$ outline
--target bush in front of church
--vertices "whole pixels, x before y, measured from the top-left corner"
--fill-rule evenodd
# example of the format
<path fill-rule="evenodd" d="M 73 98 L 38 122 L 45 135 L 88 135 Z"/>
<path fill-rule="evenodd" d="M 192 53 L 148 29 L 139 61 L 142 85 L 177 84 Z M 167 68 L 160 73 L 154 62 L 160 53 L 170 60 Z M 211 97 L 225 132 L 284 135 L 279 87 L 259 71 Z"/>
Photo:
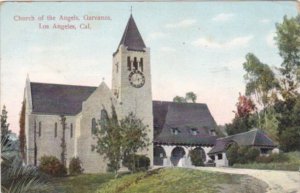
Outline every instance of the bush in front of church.
<path fill-rule="evenodd" d="M 73 157 L 70 162 L 69 165 L 69 174 L 72 175 L 77 175 L 82 173 L 83 172 L 83 168 L 81 166 L 81 162 L 79 158 L 77 157 Z"/>
<path fill-rule="evenodd" d="M 42 156 L 40 159 L 40 161 L 39 170 L 49 175 L 56 176 L 65 176 L 67 174 L 67 170 L 65 166 L 59 161 L 59 159 L 54 156 Z"/>
<path fill-rule="evenodd" d="M 189 153 L 189 155 L 191 159 L 192 164 L 195 166 L 204 166 L 204 163 L 201 155 L 197 149 L 193 149 L 195 150 L 191 150 Z"/>
<path fill-rule="evenodd" d="M 140 155 L 135 154 L 126 156 L 125 157 L 123 160 L 123 165 L 129 169 L 129 170 L 133 172 L 144 171 L 148 170 L 148 169 L 150 165 L 150 160 L 147 156 L 143 155 Z"/>

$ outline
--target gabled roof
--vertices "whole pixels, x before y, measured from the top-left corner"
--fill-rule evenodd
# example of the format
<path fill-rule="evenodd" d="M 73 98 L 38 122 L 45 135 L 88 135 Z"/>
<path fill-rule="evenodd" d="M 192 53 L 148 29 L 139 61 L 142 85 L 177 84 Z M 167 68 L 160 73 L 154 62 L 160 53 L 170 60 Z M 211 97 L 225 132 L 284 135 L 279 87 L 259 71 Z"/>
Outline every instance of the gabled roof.
<path fill-rule="evenodd" d="M 210 154 L 214 154 L 219 152 L 223 152 L 227 149 L 227 144 L 234 142 L 238 144 L 240 146 L 248 146 L 265 147 L 275 148 L 276 146 L 273 142 L 262 130 L 255 128 L 251 130 L 250 131 L 237 134 L 222 138 L 217 139 L 215 146 L 213 147 L 209 153 Z"/>
<path fill-rule="evenodd" d="M 147 47 L 146 46 L 143 40 L 139 31 L 132 15 L 131 14 L 127 24 L 121 40 L 118 47 L 118 49 L 120 45 L 122 45 L 126 46 L 128 50 L 139 51 L 145 51 L 143 50 Z"/>
<path fill-rule="evenodd" d="M 82 102 L 86 100 L 96 89 L 96 87 L 83 86 L 69 85 L 55 84 L 51 84 L 31 82 L 30 84 L 31 90 L 32 100 L 33 110 L 32 108 L 33 113 L 49 114 L 66 115 L 75 115 L 80 112 L 81 112 L 82 108 Z"/>
<path fill-rule="evenodd" d="M 216 128 L 216 124 L 206 104 L 194 103 L 182 103 L 168 102 L 154 101 L 153 104 L 154 119 L 154 123 L 155 131 L 162 131 L 154 136 L 154 142 L 158 144 L 162 144 L 201 145 L 206 145 L 210 146 L 214 145 L 215 141 L 217 137 L 210 134 Z M 178 130 L 178 134 L 171 133 L 173 128 Z M 193 136 L 192 130 L 194 130 L 197 134 Z"/>

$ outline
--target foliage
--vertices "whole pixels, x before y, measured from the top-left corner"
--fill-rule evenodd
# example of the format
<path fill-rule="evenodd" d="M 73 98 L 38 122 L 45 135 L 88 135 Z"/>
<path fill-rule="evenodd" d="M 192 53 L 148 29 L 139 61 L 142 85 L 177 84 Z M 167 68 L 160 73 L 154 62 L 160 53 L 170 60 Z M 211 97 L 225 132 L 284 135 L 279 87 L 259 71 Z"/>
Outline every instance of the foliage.
<path fill-rule="evenodd" d="M 256 162 L 244 164 L 237 164 L 233 165 L 233 167 L 238 168 L 242 168 L 259 169 L 278 170 L 298 171 L 299 170 L 300 160 L 300 152 L 298 151 L 299 152 L 294 152 L 275 154 L 271 154 L 271 155 L 267 157 L 263 156 L 256 159 Z"/>
<path fill-rule="evenodd" d="M 97 144 L 96 145 L 92 145 L 92 151 L 96 150 L 97 153 L 104 156 L 105 159 L 108 159 L 109 163 L 108 164 L 108 171 L 112 171 L 116 174 L 118 173 L 117 172 L 120 168 L 120 162 L 122 158 L 122 154 L 121 150 L 122 144 L 122 140 L 121 129 L 119 124 L 118 119 L 114 105 L 111 106 L 112 112 L 112 113 L 111 117 L 109 117 L 107 112 L 104 108 L 101 112 L 101 119 L 99 122 L 100 128 L 96 129 L 94 134 L 97 140 Z"/>
<path fill-rule="evenodd" d="M 35 167 L 31 166 L 23 166 L 22 160 L 19 158 L 18 153 L 15 149 L 14 141 L 8 139 L 8 135 L 7 135 L 1 139 L 1 192 L 6 193 L 17 193 L 48 192 L 49 188 L 45 178 Z"/>
<path fill-rule="evenodd" d="M 282 57 L 283 61 L 281 65 L 280 72 L 281 76 L 281 94 L 285 100 L 298 94 L 297 93 L 297 89 L 299 86 L 298 82 L 300 77 L 299 69 L 300 65 L 300 25 L 299 20 L 300 22 L 300 17 L 299 15 L 296 17 L 288 18 L 285 16 L 282 23 L 276 23 L 276 35 L 275 39 L 279 50 L 279 55 Z"/>
<path fill-rule="evenodd" d="M 21 110 L 19 123 L 20 129 L 19 133 L 20 149 L 21 155 L 23 160 L 25 160 L 26 156 L 26 150 L 25 148 L 26 144 L 25 127 L 25 108 L 26 102 L 24 101 L 22 102 L 22 106 Z"/>
<path fill-rule="evenodd" d="M 148 169 L 150 165 L 150 160 L 147 156 L 143 155 L 132 154 L 125 156 L 123 160 L 122 164 L 126 167 L 131 171 L 133 172 L 144 171 L 148 170 Z"/>
<path fill-rule="evenodd" d="M 145 148 L 149 145 L 149 140 L 147 132 L 148 132 L 148 126 L 145 126 L 140 119 L 137 118 L 133 113 L 129 113 L 129 115 L 124 118 L 125 119 L 120 120 L 120 124 L 122 137 L 122 152 L 124 157 L 135 154 L 138 150 L 142 150 Z M 131 164 L 134 165 L 134 162 Z"/>
<path fill-rule="evenodd" d="M 187 102 L 190 102 L 195 103 L 197 99 L 197 95 L 193 92 L 187 92 L 185 98 Z"/>
<path fill-rule="evenodd" d="M 173 102 L 180 103 L 186 103 L 187 102 L 185 98 L 180 96 L 176 96 L 173 98 Z"/>
<path fill-rule="evenodd" d="M 229 162 L 229 166 L 230 164 L 231 166 L 237 163 L 241 163 L 242 164 L 254 162 L 259 155 L 260 155 L 260 151 L 254 147 L 242 146 L 239 147 L 236 143 L 232 143 L 228 148 L 226 152 L 227 158 Z"/>
<path fill-rule="evenodd" d="M 261 62 L 259 60 L 254 54 L 250 53 L 246 55 L 246 61 L 243 65 L 244 69 L 247 73 L 243 76 L 246 81 L 246 95 L 249 96 L 253 96 L 255 97 L 257 102 L 264 107 L 271 104 L 277 97 L 275 93 L 275 89 L 279 86 L 276 78 L 274 73 L 268 65 Z"/>
<path fill-rule="evenodd" d="M 1 117 L 1 140 L 2 142 L 4 138 L 5 139 L 8 140 L 7 136 L 12 132 L 9 129 L 9 124 L 7 122 L 7 113 L 5 105 L 4 105 L 2 110 Z"/>
<path fill-rule="evenodd" d="M 185 96 L 185 97 L 180 96 L 176 96 L 173 98 L 173 102 L 180 103 L 185 103 L 190 102 L 195 103 L 197 99 L 197 96 L 194 92 L 190 91 L 191 92 L 187 92 Z"/>
<path fill-rule="evenodd" d="M 65 166 L 59 161 L 59 159 L 54 156 L 42 156 L 40 159 L 40 161 L 39 170 L 47 174 L 54 176 L 65 176 L 67 174 L 67 170 Z"/>
<path fill-rule="evenodd" d="M 236 105 L 237 109 L 237 111 L 235 113 L 235 117 L 237 117 L 241 118 L 246 117 L 246 118 L 250 116 L 256 109 L 255 105 L 251 99 L 251 98 L 244 96 L 239 93 L 238 101 Z"/>
<path fill-rule="evenodd" d="M 69 167 L 69 172 L 71 175 L 75 175 L 80 174 L 83 172 L 83 167 L 82 169 L 81 164 L 82 164 L 79 158 L 78 157 L 74 157 L 70 160 Z"/>
<path fill-rule="evenodd" d="M 204 164 L 201 152 L 196 148 L 196 149 L 191 150 L 189 153 L 191 160 L 192 164 L 195 166 L 204 166 Z"/>
<path fill-rule="evenodd" d="M 154 170 L 127 175 L 117 179 L 112 180 L 109 182 L 99 187 L 97 193 L 139 193 L 152 192 L 175 193 L 191 192 L 196 193 L 214 193 L 220 191 L 220 184 L 230 184 L 231 188 L 230 187 L 231 192 L 241 192 L 241 187 L 247 188 L 247 192 L 258 192 L 253 190 L 251 186 L 253 184 L 248 181 L 249 177 L 247 181 L 249 185 L 241 182 L 245 180 L 244 176 L 232 174 L 218 173 L 182 168 L 165 168 L 167 169 Z"/>

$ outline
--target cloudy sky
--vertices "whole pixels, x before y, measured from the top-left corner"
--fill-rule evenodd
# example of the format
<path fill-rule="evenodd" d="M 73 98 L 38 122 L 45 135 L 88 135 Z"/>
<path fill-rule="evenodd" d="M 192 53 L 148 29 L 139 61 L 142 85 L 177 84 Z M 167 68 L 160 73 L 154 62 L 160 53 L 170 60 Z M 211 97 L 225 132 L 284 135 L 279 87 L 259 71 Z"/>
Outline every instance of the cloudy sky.
<path fill-rule="evenodd" d="M 273 66 L 279 66 L 281 62 L 276 46 L 273 40 L 275 33 L 275 24 L 282 21 L 284 15 L 291 17 L 297 14 L 296 4 L 292 2 L 254 2 L 204 2 L 198 3 L 192 2 L 186 3 L 178 2 L 168 3 L 164 2 L 114 3 L 7 3 L 1 4 L 1 105 L 6 104 L 9 114 L 10 129 L 18 133 L 18 122 L 26 77 L 28 73 L 31 81 L 53 83 L 98 86 L 104 76 L 106 84 L 111 85 L 112 53 L 116 50 L 130 14 L 130 7 L 133 7 L 133 15 L 144 40 L 146 44 L 151 50 L 152 80 L 153 96 L 154 100 L 172 100 L 175 95 L 183 95 L 189 91 L 194 91 L 198 95 L 197 103 L 207 103 L 217 123 L 222 124 L 230 122 L 234 115 L 233 113 L 239 92 L 243 93 L 245 84 L 243 78 L 244 72 L 242 66 L 246 54 L 251 52 L 258 56 L 263 62 Z M 67 22 L 63 20 L 45 21 L 45 17 L 49 15 L 57 17 L 64 16 L 77 16 L 79 20 Z M 95 21 L 89 21 L 83 20 L 83 15 L 96 16 L 109 16 L 111 20 Z M 67 24 L 76 26 L 77 30 L 61 30 L 52 28 L 54 24 Z M 16 21 L 22 18 L 32 16 L 36 19 L 32 21 Z M 89 24 L 91 29 L 79 29 L 80 24 Z M 39 29 L 39 23 L 49 25 L 50 29 Z M 44 16 L 44 20 L 39 21 L 38 18 Z"/>

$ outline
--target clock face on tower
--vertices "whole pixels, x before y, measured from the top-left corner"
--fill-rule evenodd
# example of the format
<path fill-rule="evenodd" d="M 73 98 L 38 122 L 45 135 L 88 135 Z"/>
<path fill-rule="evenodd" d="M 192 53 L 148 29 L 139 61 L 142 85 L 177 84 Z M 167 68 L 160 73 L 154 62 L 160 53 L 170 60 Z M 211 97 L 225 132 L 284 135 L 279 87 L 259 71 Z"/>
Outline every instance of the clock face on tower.
<path fill-rule="evenodd" d="M 142 72 L 141 72 L 137 70 L 133 71 L 129 74 L 129 81 L 132 86 L 136 88 L 141 88 L 145 83 L 145 78 Z"/>

